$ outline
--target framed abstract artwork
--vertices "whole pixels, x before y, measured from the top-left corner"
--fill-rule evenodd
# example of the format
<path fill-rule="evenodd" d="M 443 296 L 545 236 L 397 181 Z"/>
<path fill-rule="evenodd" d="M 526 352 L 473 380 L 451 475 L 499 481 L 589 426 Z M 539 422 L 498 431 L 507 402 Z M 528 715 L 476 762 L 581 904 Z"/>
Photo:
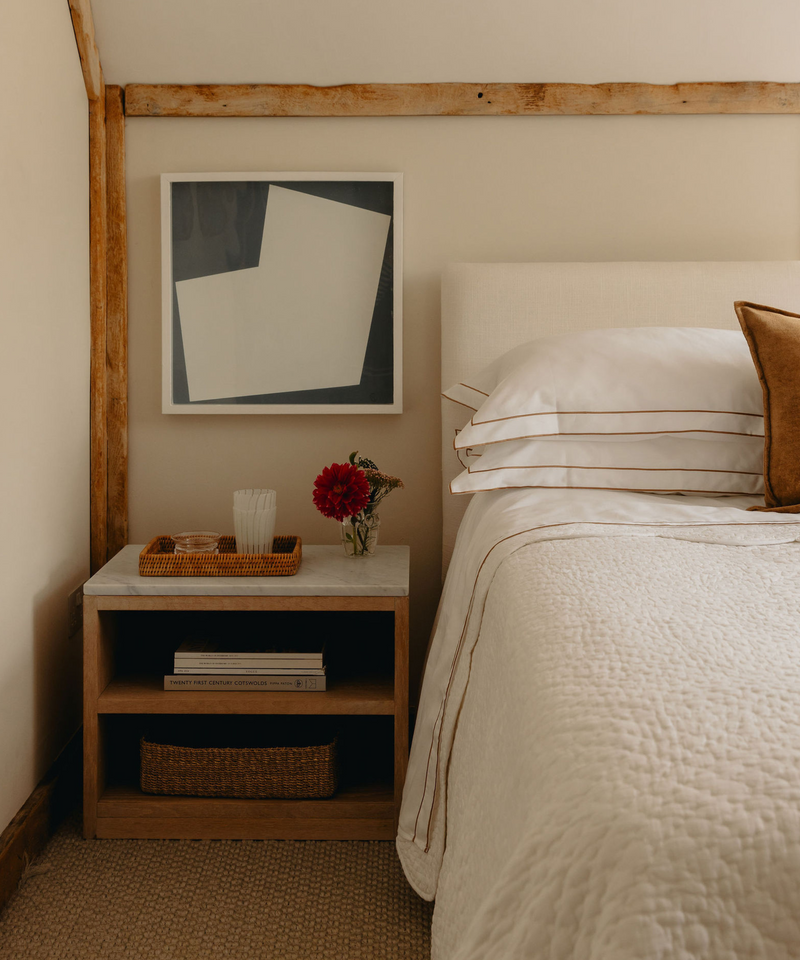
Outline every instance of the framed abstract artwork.
<path fill-rule="evenodd" d="M 402 409 L 402 175 L 394 173 L 279 173 L 164 173 L 161 178 L 162 220 L 162 409 L 164 413 L 197 414 L 401 413 Z"/>

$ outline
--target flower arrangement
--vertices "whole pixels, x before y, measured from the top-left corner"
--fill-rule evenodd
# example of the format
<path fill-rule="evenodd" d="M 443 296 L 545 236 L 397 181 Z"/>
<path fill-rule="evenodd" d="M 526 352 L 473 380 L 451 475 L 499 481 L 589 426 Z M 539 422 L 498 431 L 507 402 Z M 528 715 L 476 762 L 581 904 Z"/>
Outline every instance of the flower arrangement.
<path fill-rule="evenodd" d="M 372 460 L 358 457 L 358 451 L 350 454 L 347 464 L 333 463 L 318 475 L 314 483 L 313 500 L 316 507 L 323 515 L 342 522 L 342 539 L 348 556 L 369 556 L 374 552 L 380 521 L 376 511 L 378 504 L 392 491 L 404 486 L 403 481 L 382 472 Z"/>

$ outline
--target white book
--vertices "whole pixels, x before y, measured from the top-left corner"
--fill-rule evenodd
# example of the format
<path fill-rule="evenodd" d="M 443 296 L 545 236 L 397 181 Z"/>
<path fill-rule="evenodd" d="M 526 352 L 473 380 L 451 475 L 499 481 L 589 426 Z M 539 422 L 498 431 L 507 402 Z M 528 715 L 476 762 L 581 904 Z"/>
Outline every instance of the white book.
<path fill-rule="evenodd" d="M 282 659 L 269 660 L 246 658 L 225 658 L 175 657 L 174 662 L 175 668 L 184 668 L 193 669 L 197 668 L 212 669 L 220 668 L 227 669 L 247 669 L 295 671 L 301 672 L 324 669 L 322 665 L 308 660 Z"/>
<path fill-rule="evenodd" d="M 325 676 L 326 668 L 309 668 L 300 670 L 296 669 L 266 667 L 256 667 L 246 668 L 242 667 L 196 666 L 180 666 L 176 665 L 174 671 L 175 675 L 189 674 L 208 675 L 216 674 L 223 675 L 289 676 L 312 676 L 316 677 Z"/>
<path fill-rule="evenodd" d="M 318 692 L 326 690 L 326 676 L 291 675 L 281 676 L 252 676 L 240 677 L 225 675 L 186 675 L 182 676 L 164 675 L 164 690 L 175 691 L 251 691 Z"/>
<path fill-rule="evenodd" d="M 311 665 L 322 665 L 324 646 L 322 642 L 295 643 L 289 642 L 277 646 L 266 642 L 235 640 L 230 645 L 207 639 L 197 640 L 185 640 L 175 652 L 176 659 L 205 657 L 222 658 L 241 658 L 270 660 L 285 659 L 312 661 Z M 231 649 L 234 642 L 236 647 Z"/>

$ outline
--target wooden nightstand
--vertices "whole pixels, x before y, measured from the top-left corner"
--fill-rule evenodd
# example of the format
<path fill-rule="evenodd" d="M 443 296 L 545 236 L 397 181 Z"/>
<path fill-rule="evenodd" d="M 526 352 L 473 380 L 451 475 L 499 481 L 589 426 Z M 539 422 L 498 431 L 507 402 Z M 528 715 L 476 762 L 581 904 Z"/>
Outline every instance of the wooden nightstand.
<path fill-rule="evenodd" d="M 139 578 L 138 559 L 142 546 L 128 545 L 84 585 L 84 833 L 86 837 L 128 838 L 335 839 L 393 839 L 408 758 L 408 636 L 409 548 L 382 545 L 371 559 L 347 559 L 340 546 L 304 546 L 300 570 L 294 577 Z M 232 717 L 326 715 L 342 725 L 342 782 L 333 798 L 318 800 L 247 800 L 147 795 L 138 787 L 138 740 L 144 728 L 176 715 L 217 717 L 221 726 Z M 325 692 L 235 692 L 163 691 L 163 676 L 171 671 L 173 651 L 186 636 L 214 629 L 234 638 L 240 628 L 251 630 L 259 630 L 327 637 L 328 687 Z"/>

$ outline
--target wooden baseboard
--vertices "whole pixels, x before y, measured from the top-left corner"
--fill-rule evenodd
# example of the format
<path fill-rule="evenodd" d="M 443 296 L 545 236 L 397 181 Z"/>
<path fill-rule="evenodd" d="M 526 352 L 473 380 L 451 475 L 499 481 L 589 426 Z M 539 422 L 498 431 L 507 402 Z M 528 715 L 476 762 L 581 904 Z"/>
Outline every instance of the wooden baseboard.
<path fill-rule="evenodd" d="M 8 826 L 0 836 L 0 911 L 15 891 L 21 877 L 29 863 L 40 853 L 66 815 L 79 804 L 81 779 L 81 750 L 82 734 L 79 730 L 61 753 L 46 775 Z"/>

